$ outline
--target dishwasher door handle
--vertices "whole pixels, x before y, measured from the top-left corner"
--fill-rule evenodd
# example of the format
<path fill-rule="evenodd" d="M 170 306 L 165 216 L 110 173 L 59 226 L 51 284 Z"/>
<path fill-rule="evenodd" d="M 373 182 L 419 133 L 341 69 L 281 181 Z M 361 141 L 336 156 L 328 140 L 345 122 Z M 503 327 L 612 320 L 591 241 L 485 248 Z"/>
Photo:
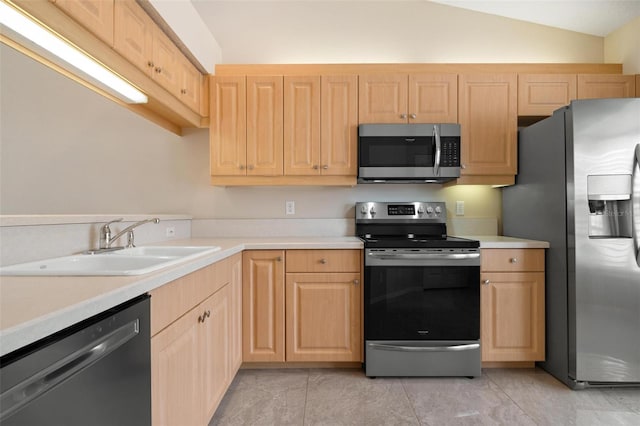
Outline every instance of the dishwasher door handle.
<path fill-rule="evenodd" d="M 84 346 L 50 366 L 41 370 L 4 392 L 0 396 L 0 421 L 11 415 L 36 398 L 48 391 L 77 373 L 93 364 L 109 354 L 139 334 L 140 330 L 139 319 L 135 319 L 94 341 Z"/>
<path fill-rule="evenodd" d="M 480 349 L 480 344 L 476 343 L 468 344 L 445 346 L 405 346 L 374 343 L 368 343 L 368 346 L 375 349 L 392 351 L 415 352 L 453 352 L 471 350 Z"/>

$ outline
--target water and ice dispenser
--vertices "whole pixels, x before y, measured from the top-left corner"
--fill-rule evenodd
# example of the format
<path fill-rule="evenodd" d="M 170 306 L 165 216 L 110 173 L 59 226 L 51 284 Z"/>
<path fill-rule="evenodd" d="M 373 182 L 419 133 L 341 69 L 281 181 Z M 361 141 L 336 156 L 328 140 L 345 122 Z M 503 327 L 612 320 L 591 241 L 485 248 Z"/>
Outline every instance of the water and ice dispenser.
<path fill-rule="evenodd" d="M 632 175 L 620 174 L 622 175 L 587 175 L 587 183 L 589 211 L 589 238 L 632 238 L 632 208 Z"/>

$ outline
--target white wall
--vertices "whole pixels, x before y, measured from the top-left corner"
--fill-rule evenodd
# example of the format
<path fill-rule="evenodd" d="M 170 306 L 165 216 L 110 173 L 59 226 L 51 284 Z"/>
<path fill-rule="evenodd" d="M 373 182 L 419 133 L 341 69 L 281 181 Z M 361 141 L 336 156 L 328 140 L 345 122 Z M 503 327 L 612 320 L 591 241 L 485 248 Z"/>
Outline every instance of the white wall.
<path fill-rule="evenodd" d="M 3 46 L 0 50 L 0 214 L 37 214 L 184 213 L 199 218 L 285 218 L 284 203 L 288 200 L 296 201 L 297 218 L 353 218 L 353 202 L 360 200 L 445 200 L 453 209 L 455 200 L 466 200 L 467 217 L 500 216 L 500 191 L 486 187 L 442 188 L 428 185 L 372 186 L 360 185 L 354 188 L 219 188 L 209 186 L 208 153 L 208 131 L 193 129 L 180 138 Z M 247 6 L 248 20 L 243 20 L 232 13 L 221 20 L 249 32 L 256 26 L 253 36 L 235 41 L 218 40 L 222 47 L 225 62 L 290 62 L 307 60 L 311 62 L 369 62 L 410 61 L 489 62 L 516 61 L 539 62 L 602 62 L 602 39 L 496 17 L 451 9 L 432 23 L 438 28 L 444 19 L 452 29 L 450 33 L 434 37 L 421 16 L 414 18 L 411 11 L 393 12 L 383 3 L 367 8 L 367 25 L 358 24 L 358 16 L 337 14 L 326 5 L 322 15 L 298 9 L 299 3 L 286 4 L 281 12 Z M 418 28 L 424 33 L 416 40 L 411 40 Z M 261 13 L 263 20 L 273 22 L 267 28 L 260 22 Z M 298 18 L 282 21 L 286 16 Z"/>
<path fill-rule="evenodd" d="M 223 63 L 301 63 L 450 62 L 603 62 L 602 38 L 424 1 L 222 1 L 193 1 L 194 6 L 210 25 L 213 35 L 222 48 Z"/>
<path fill-rule="evenodd" d="M 626 74 L 640 74 L 640 16 L 607 36 L 604 41 L 604 59 L 606 63 L 623 63 L 623 72 Z"/>

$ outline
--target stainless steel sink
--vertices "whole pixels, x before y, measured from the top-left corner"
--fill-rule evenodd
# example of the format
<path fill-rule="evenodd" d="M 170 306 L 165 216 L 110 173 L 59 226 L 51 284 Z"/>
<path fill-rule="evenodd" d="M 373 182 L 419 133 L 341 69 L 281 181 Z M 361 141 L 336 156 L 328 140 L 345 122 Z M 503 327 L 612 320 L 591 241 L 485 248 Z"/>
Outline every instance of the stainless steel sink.
<path fill-rule="evenodd" d="M 220 250 L 220 246 L 204 246 L 200 247 L 190 246 L 149 246 L 145 247 L 137 247 L 105 253 L 89 255 L 75 255 L 13 265 L 0 268 L 0 275 L 11 276 L 114 276 L 137 275 L 149 273 L 193 259 Z"/>

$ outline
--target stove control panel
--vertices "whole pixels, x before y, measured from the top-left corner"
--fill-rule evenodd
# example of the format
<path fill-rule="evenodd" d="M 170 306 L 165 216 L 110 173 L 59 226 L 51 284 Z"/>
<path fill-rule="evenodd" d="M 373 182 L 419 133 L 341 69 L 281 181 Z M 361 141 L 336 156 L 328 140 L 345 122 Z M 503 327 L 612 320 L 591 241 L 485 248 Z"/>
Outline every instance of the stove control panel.
<path fill-rule="evenodd" d="M 446 223 L 446 206 L 444 202 L 358 202 L 355 209 L 356 215 L 356 222 L 361 221 L 376 221 L 380 220 L 393 221 L 425 221 L 442 223 Z"/>

